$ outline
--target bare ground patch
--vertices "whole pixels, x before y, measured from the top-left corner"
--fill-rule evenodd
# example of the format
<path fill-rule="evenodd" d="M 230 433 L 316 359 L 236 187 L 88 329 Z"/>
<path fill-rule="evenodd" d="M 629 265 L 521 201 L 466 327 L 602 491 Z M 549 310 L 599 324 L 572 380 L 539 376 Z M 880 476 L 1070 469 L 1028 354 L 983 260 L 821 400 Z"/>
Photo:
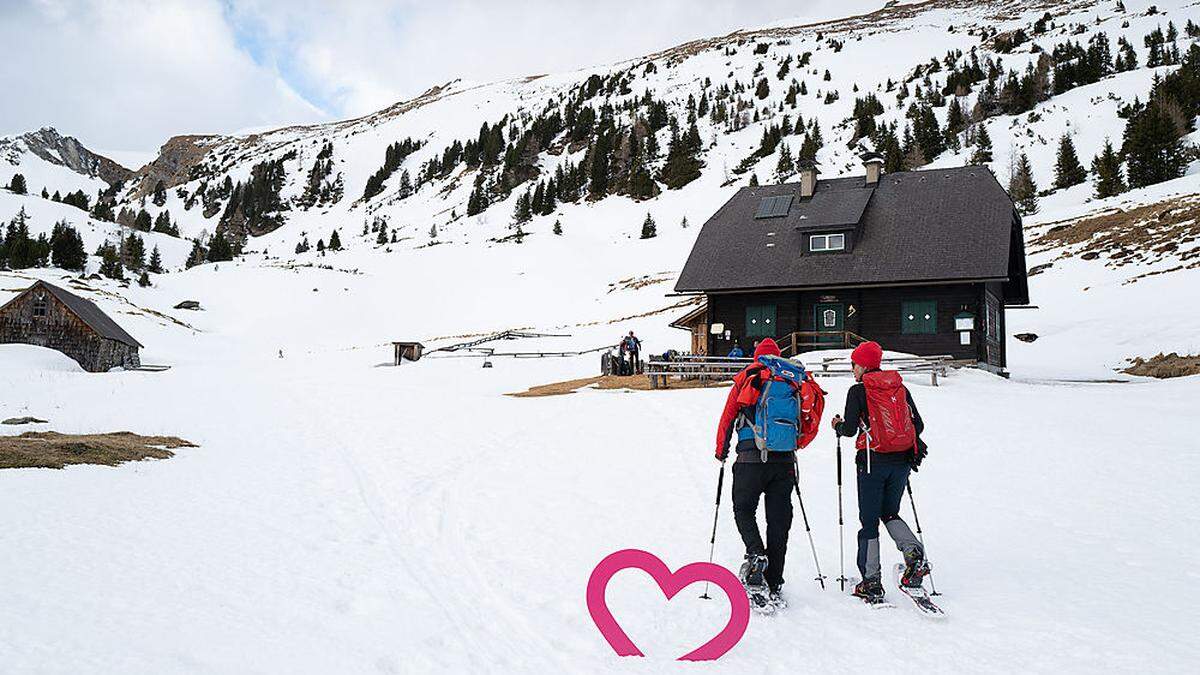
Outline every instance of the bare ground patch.
<path fill-rule="evenodd" d="M 646 375 L 633 375 L 629 376 L 596 376 L 534 386 L 524 392 L 506 394 L 515 397 L 538 397 L 562 395 L 574 393 L 580 389 L 591 386 L 603 390 L 617 390 L 615 389 L 642 391 L 650 390 L 649 379 Z M 697 380 L 672 381 L 668 389 L 689 389 L 727 386 L 729 381 Z"/>
<path fill-rule="evenodd" d="M 1200 268 L 1200 197 L 1190 195 L 1126 210 L 1118 209 L 1075 220 L 1052 224 L 1044 233 L 1030 241 L 1031 253 L 1061 250 L 1059 258 L 1078 257 L 1087 260 L 1102 259 L 1106 267 L 1115 268 L 1130 264 L 1153 264 L 1173 257 L 1179 264 L 1170 270 L 1158 270 L 1137 275 L 1125 282 L 1130 283 L 1145 277 L 1183 269 Z M 1049 267 L 1053 263 L 1038 267 Z"/>
<path fill-rule="evenodd" d="M 1181 355 L 1174 352 L 1168 354 L 1161 353 L 1148 359 L 1137 357 L 1132 360 L 1132 364 L 1122 372 L 1133 375 L 1153 377 L 1162 379 L 1200 374 L 1200 355 Z"/>
<path fill-rule="evenodd" d="M 150 458 L 165 459 L 174 456 L 172 450 L 182 447 L 198 447 L 191 442 L 172 436 L 143 436 L 129 432 L 116 432 L 100 434 L 71 435 L 52 432 L 28 432 L 15 436 L 0 436 L 0 469 L 11 468 L 49 468 L 60 469 L 73 464 L 90 464 L 114 466 L 127 462 Z"/>

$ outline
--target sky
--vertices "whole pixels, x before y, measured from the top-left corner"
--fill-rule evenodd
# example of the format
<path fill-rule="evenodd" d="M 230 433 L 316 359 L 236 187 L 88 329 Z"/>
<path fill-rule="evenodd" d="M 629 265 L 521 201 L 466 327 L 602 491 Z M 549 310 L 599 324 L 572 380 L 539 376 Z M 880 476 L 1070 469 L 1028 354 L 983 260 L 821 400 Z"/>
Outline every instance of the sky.
<path fill-rule="evenodd" d="M 360 116 L 456 78 L 480 82 L 539 73 L 560 72 L 639 56 L 689 40 L 794 18 L 811 19 L 850 15 L 880 8 L 884 0 L 763 0 L 751 3 L 722 0 L 557 0 L 495 1 L 461 0 L 325 1 L 311 0 L 0 0 L 0 42 L 7 56 L 0 60 L 0 136 L 50 126 L 131 165 L 149 158 L 166 139 L 178 134 L 223 133 Z"/>

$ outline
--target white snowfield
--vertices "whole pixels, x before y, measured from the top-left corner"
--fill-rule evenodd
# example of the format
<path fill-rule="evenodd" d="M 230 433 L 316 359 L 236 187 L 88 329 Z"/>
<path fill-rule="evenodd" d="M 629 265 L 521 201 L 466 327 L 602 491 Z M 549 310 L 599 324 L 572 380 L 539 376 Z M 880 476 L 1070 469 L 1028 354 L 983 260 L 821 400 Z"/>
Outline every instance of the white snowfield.
<path fill-rule="evenodd" d="M 668 306 L 670 282 L 611 292 L 609 285 L 687 253 L 686 234 L 642 242 L 533 237 L 511 256 L 486 247 L 437 247 L 385 256 L 349 251 L 319 259 L 340 270 L 286 268 L 255 258 L 158 277 L 153 289 L 90 280 L 92 298 L 146 345 L 143 361 L 173 365 L 167 372 L 82 373 L 38 347 L 0 346 L 0 417 L 34 415 L 51 421 L 32 428 L 71 432 L 130 431 L 178 435 L 201 445 L 169 460 L 104 467 L 0 471 L 0 509 L 9 516 L 0 543 L 0 663 L 4 672 L 254 672 L 640 672 L 658 670 L 720 629 L 727 603 L 700 600 L 695 586 L 668 603 L 645 574 L 622 571 L 608 589 L 612 610 L 648 658 L 623 660 L 612 653 L 586 614 L 583 589 L 591 569 L 607 554 L 627 546 L 650 550 L 674 568 L 707 558 L 716 474 L 712 440 L 725 389 L 653 392 L 586 391 L 561 397 L 514 399 L 501 394 L 597 372 L 598 356 L 527 360 L 429 357 L 399 368 L 390 367 L 390 339 L 421 339 L 523 326 L 572 336 L 496 344 L 498 351 L 585 349 L 610 343 L 632 328 L 653 352 L 686 346 L 686 334 L 665 325 L 686 308 L 609 325 L 606 321 Z M 1117 302 L 1135 304 L 1162 292 L 1185 298 L 1196 272 L 1179 272 L 1126 285 L 1097 261 L 1079 261 L 1032 277 L 1032 297 L 1045 308 L 1010 313 L 1015 327 L 1047 333 L 1031 345 L 1010 340 L 1012 380 L 975 372 L 956 372 L 935 389 L 920 377 L 912 382 L 932 453 L 913 483 L 947 622 L 931 625 L 891 589 L 896 609 L 873 612 L 834 589 L 838 563 L 834 439 L 827 428 L 801 456 L 804 496 L 828 590 L 818 589 L 798 512 L 787 567 L 789 610 L 773 618 L 754 617 L 743 641 L 718 663 L 694 666 L 715 672 L 892 669 L 908 672 L 1183 672 L 1199 655 L 1192 631 L 1200 612 L 1187 590 L 1200 546 L 1187 533 L 1197 525 L 1191 477 L 1200 467 L 1186 428 L 1200 393 L 1200 378 L 1096 384 L 1131 354 L 1148 355 L 1156 343 L 1137 324 L 1101 322 Z M 735 571 L 743 553 L 731 517 L 727 475 L 715 559 Z M 855 495 L 846 440 L 846 571 L 853 577 Z M 1174 348 L 1195 350 L 1196 316 L 1183 314 Z M 849 380 L 828 378 L 829 418 L 840 408 Z M 1 273 L 1 303 L 32 278 L 26 273 Z M 171 310 L 182 299 L 200 300 L 203 312 Z M 1113 280 L 1082 294 L 1084 275 Z M 159 310 L 190 327 L 145 314 L 138 308 Z M 33 275 L 65 284 L 58 271 Z M 899 558 L 885 547 L 885 566 Z"/>
<path fill-rule="evenodd" d="M 245 259 L 181 271 L 190 241 L 145 233 L 176 273 L 154 276 L 150 289 L 91 279 L 81 291 L 59 270 L 0 272 L 0 305 L 40 278 L 92 299 L 143 344 L 142 362 L 172 366 L 165 372 L 85 373 L 58 353 L 25 345 L 0 345 L 0 419 L 32 415 L 49 423 L 0 429 L 173 434 L 197 443 L 168 460 L 0 473 L 0 673 L 437 673 L 660 672 L 722 627 L 729 604 L 693 585 L 668 603 L 647 575 L 625 570 L 608 586 L 609 607 L 647 658 L 617 658 L 595 628 L 584 605 L 585 584 L 595 564 L 618 548 L 643 548 L 675 568 L 707 559 L 715 485 L 714 432 L 727 389 L 640 392 L 597 390 L 546 398 L 506 397 L 531 386 L 598 374 L 599 354 L 563 359 L 460 358 L 439 354 L 391 368 L 391 340 L 418 339 L 433 348 L 510 327 L 567 335 L 493 344 L 498 352 L 583 350 L 610 344 L 634 329 L 649 353 L 688 348 L 688 335 L 667 325 L 691 308 L 670 291 L 703 221 L 749 178 L 725 186 L 725 174 L 757 145 L 762 124 L 717 139 L 702 179 L 643 204 L 619 197 L 570 205 L 528 224 L 522 245 L 488 242 L 510 233 L 511 199 L 476 216 L 451 218 L 472 181 L 393 202 L 397 176 L 370 207 L 351 206 L 393 140 L 436 136 L 404 165 L 409 169 L 521 105 L 530 111 L 588 76 L 588 71 L 474 87 L 455 83 L 442 103 L 373 125 L 362 122 L 264 134 L 264 148 L 283 136 L 303 145 L 307 155 L 290 163 L 286 196 L 295 197 L 319 146 L 334 129 L 336 169 L 346 174 L 346 199 L 327 210 L 293 211 L 283 228 L 251 243 Z M 934 388 L 923 377 L 911 380 L 931 454 L 913 483 L 945 622 L 929 622 L 889 585 L 895 609 L 872 611 L 839 590 L 835 440 L 827 426 L 800 458 L 804 499 L 827 589 L 819 589 L 798 509 L 786 569 L 788 610 L 772 618 L 754 616 L 742 642 L 717 663 L 678 666 L 706 672 L 1193 672 L 1200 657 L 1195 485 L 1200 463 L 1194 431 L 1200 376 L 1160 381 L 1120 374 L 1132 356 L 1200 353 L 1200 314 L 1192 307 L 1200 269 L 1131 278 L 1181 264 L 1172 254 L 1153 264 L 1109 268 L 1101 258 L 1062 260 L 1030 279 L 1032 308 L 1008 311 L 1010 380 L 976 371 L 956 371 Z M 973 7 L 918 14 L 907 32 L 880 32 L 814 53 L 811 69 L 832 71 L 832 84 L 809 72 L 802 114 L 819 117 L 827 142 L 820 159 L 827 176 L 860 171 L 839 122 L 852 110 L 855 82 L 865 92 L 936 55 L 979 42 L 946 27 L 972 18 Z M 1048 187 L 1057 135 L 1070 128 L 1085 162 L 1122 129 L 1108 95 L 1143 95 L 1153 73 L 1143 68 L 1057 97 L 1030 115 L 988 121 L 1002 183 L 1010 146 L 1029 151 L 1040 186 Z M 1200 164 L 1178 180 L 1100 201 L 1083 185 L 1044 197 L 1040 214 L 1026 219 L 1028 240 L 1061 220 L 1200 193 Z M 732 57 L 706 51 L 637 80 L 678 104 L 703 77 L 747 79 L 756 62 L 746 44 Z M 1128 0 L 1130 27 L 1124 29 L 1109 3 L 1084 3 L 1067 19 L 1132 40 L 1144 63 L 1141 36 L 1157 25 L 1199 16 L 1184 0 L 1157 3 L 1167 15 L 1146 16 L 1147 3 Z M 25 207 L 35 235 L 65 217 L 79 229 L 90 252 L 120 231 L 69 206 L 0 190 L 0 222 Z M 732 519 L 727 474 L 714 561 L 736 571 L 743 553 Z M 843 441 L 846 574 L 853 577 L 856 510 L 850 438 Z M 385 214 L 404 239 L 384 249 L 359 236 L 365 218 Z M 189 237 L 216 228 L 170 190 L 166 204 Z M 347 251 L 292 256 L 302 230 L 314 245 L 337 226 Z M 826 421 L 842 407 L 849 379 L 827 377 Z M 233 178 L 244 179 L 253 163 L 287 151 L 283 143 L 233 164 Z M 657 238 L 636 239 L 647 211 L 659 222 Z M 794 36 L 788 53 L 816 48 L 815 34 Z M 767 63 L 774 106 L 787 91 Z M 842 98 L 828 107 L 814 97 L 836 85 Z M 764 183 L 775 167 L 773 156 L 754 169 Z M 1051 251 L 1028 256 L 1030 268 L 1058 257 Z M 884 568 L 900 559 L 884 535 Z M 962 165 L 965 153 L 940 157 L 937 165 Z M 1005 56 L 1005 67 L 1024 67 L 1025 53 Z M 202 311 L 173 310 L 181 300 L 198 300 Z M 1040 335 L 1032 344 L 1010 339 L 1022 331 Z M 885 120 L 901 119 L 890 94 Z M 19 169 L 3 164 L 0 182 Z"/>

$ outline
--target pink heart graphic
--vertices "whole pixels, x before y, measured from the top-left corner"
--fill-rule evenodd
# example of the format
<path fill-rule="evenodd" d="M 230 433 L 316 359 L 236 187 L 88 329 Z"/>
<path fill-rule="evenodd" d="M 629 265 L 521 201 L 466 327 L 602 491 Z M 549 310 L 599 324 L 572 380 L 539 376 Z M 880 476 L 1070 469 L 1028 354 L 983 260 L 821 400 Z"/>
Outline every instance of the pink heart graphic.
<path fill-rule="evenodd" d="M 626 549 L 609 554 L 594 569 L 587 584 L 586 599 L 589 613 L 602 635 L 619 656 L 644 656 L 619 625 L 606 605 L 605 593 L 608 582 L 619 571 L 630 568 L 642 569 L 652 577 L 669 600 L 685 587 L 700 581 L 710 581 L 725 592 L 731 603 L 731 614 L 728 623 L 715 637 L 679 659 L 697 661 L 718 659 L 734 647 L 744 634 L 748 625 L 750 612 L 749 602 L 741 582 L 728 570 L 716 564 L 701 562 L 689 564 L 672 573 L 658 557 L 646 551 L 635 549 Z"/>

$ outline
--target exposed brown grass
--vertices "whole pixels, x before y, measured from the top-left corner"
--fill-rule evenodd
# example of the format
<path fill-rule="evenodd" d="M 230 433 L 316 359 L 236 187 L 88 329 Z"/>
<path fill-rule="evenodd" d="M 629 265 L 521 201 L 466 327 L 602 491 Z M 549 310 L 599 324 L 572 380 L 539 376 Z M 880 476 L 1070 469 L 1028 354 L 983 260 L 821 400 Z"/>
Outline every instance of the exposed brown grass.
<path fill-rule="evenodd" d="M 1134 358 L 1131 365 L 1123 371 L 1128 374 L 1140 376 L 1148 376 L 1162 379 L 1200 374 L 1200 355 L 1181 355 L 1173 352 L 1169 354 L 1160 353 L 1149 359 L 1144 359 L 1140 357 Z"/>
<path fill-rule="evenodd" d="M 1078 257 L 1088 260 L 1103 259 L 1104 265 L 1114 268 L 1133 263 L 1140 264 L 1154 263 L 1172 257 L 1181 262 L 1174 270 L 1200 267 L 1200 247 L 1187 246 L 1200 238 L 1200 197 L 1186 196 L 1126 210 L 1114 210 L 1075 220 L 1052 224 L 1044 233 L 1030 241 L 1031 253 L 1059 249 L 1061 258 Z M 1129 282 L 1168 270 L 1134 276 Z"/>
<path fill-rule="evenodd" d="M 71 435 L 54 432 L 27 432 L 17 436 L 0 436 L 0 469 L 11 468 L 49 468 L 60 469 L 72 464 L 90 464 L 114 466 L 127 462 L 149 458 L 164 459 L 174 456 L 172 449 L 183 447 L 197 447 L 193 443 L 176 437 L 164 436 L 143 436 L 129 432 L 116 432 L 100 434 Z"/>
<path fill-rule="evenodd" d="M 647 391 L 651 389 L 648 376 L 643 375 L 633 375 L 629 376 L 596 376 L 534 386 L 524 392 L 507 394 L 514 397 L 538 397 L 562 395 L 574 393 L 580 389 L 594 385 L 596 389 L 609 390 L 617 390 Z M 669 385 L 669 389 L 689 389 L 727 386 L 729 381 L 672 380 Z"/>

